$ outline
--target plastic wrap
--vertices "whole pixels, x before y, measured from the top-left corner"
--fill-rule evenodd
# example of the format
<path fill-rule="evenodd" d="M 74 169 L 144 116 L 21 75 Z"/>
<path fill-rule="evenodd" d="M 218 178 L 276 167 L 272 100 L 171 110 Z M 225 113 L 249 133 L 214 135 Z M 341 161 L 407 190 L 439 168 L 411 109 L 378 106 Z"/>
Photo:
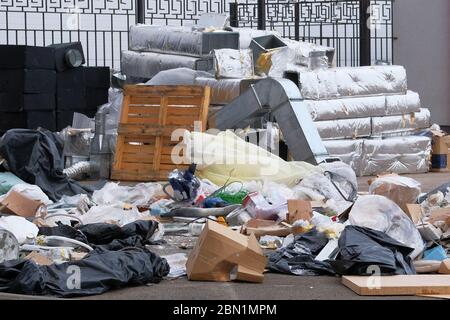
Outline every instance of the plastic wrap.
<path fill-rule="evenodd" d="M 229 103 L 239 96 L 241 92 L 240 89 L 242 79 L 220 79 L 201 77 L 197 77 L 194 83 L 203 86 L 210 86 L 211 92 L 210 103 L 214 105 L 220 105 Z"/>
<path fill-rule="evenodd" d="M 357 119 L 348 119 L 329 121 L 321 121 L 315 122 L 316 128 L 317 128 L 322 139 L 339 139 L 363 137 L 369 137 L 371 134 L 371 118 L 359 118 Z"/>
<path fill-rule="evenodd" d="M 351 166 L 358 176 L 375 175 L 388 172 L 400 174 L 417 173 L 425 173 L 429 171 L 431 150 L 431 139 L 427 137 L 417 136 L 406 136 L 383 139 L 368 139 L 346 140 L 335 140 L 323 141 L 331 157 L 338 157 L 344 162 Z"/>
<path fill-rule="evenodd" d="M 355 67 L 333 68 L 333 69 L 304 72 L 299 73 L 299 86 L 304 99 L 315 100 L 320 100 L 333 99 L 341 97 L 363 96 L 393 94 L 405 94 L 407 91 L 407 79 L 405 67 L 399 66 L 371 66 L 369 67 Z"/>
<path fill-rule="evenodd" d="M 421 236 L 411 219 L 405 214 L 399 206 L 392 201 L 382 196 L 371 195 L 359 197 L 355 203 L 349 215 L 349 221 L 351 225 L 368 228 L 379 231 L 384 232 L 391 237 L 406 246 L 415 249 L 411 254 L 411 258 L 415 259 L 418 255 L 422 253 L 425 247 Z"/>
<path fill-rule="evenodd" d="M 385 115 L 397 115 L 416 112 L 419 112 L 421 107 L 421 102 L 419 94 L 415 92 L 408 90 L 406 95 L 396 95 L 386 96 L 386 111 Z"/>
<path fill-rule="evenodd" d="M 409 90 L 406 95 L 396 95 L 380 96 L 362 97 L 346 98 L 330 100 L 305 100 L 308 109 L 314 121 L 320 121 L 368 117 L 377 117 L 408 114 L 421 111 L 420 106 L 420 99 L 418 94 Z"/>
<path fill-rule="evenodd" d="M 256 145 L 245 141 L 230 131 L 226 131 L 215 135 L 198 132 L 186 132 L 183 141 L 186 147 L 183 159 L 185 163 L 196 163 L 199 177 L 208 179 L 217 185 L 223 185 L 228 182 L 239 181 L 243 182 L 248 181 L 271 181 L 291 186 L 295 185 L 298 181 L 315 172 L 322 172 L 321 169 L 310 164 L 302 162 L 287 162 L 264 149 Z"/>
<path fill-rule="evenodd" d="M 121 72 L 128 77 L 147 79 L 151 78 L 161 71 L 183 67 L 195 70 L 209 71 L 213 69 L 213 62 L 212 58 L 200 58 L 176 55 L 155 53 L 153 52 L 144 52 L 122 51 L 121 62 Z"/>
<path fill-rule="evenodd" d="M 314 121 L 327 121 L 341 119 L 360 118 L 367 117 L 382 116 L 385 114 L 386 100 L 385 96 L 376 96 L 372 97 L 364 97 L 341 99 L 315 101 L 317 100 L 306 100 L 304 101 Z"/>
<path fill-rule="evenodd" d="M 417 113 L 407 114 L 400 116 L 374 117 L 372 119 L 372 136 L 376 136 L 391 133 L 396 133 L 408 131 L 412 131 L 429 128 L 431 125 L 431 115 L 429 109 L 422 109 Z"/>
<path fill-rule="evenodd" d="M 206 32 L 194 30 L 190 27 L 178 26 L 170 26 L 146 25 L 140 24 L 130 27 L 130 32 L 129 43 L 130 50 L 144 52 L 156 52 L 169 54 L 184 55 L 199 57 L 210 55 L 213 49 L 228 48 L 239 49 L 239 37 L 238 33 L 222 31 Z"/>
<path fill-rule="evenodd" d="M 164 196 L 161 185 L 157 183 L 140 183 L 133 186 L 121 186 L 117 183 L 112 182 L 108 182 L 102 189 L 94 191 L 92 199 L 95 203 L 100 205 L 125 204 L 129 204 L 137 206 L 147 206 L 156 200 Z"/>
<path fill-rule="evenodd" d="M 383 176 L 379 178 L 372 182 L 369 188 L 369 193 L 373 195 L 379 195 L 387 197 L 398 205 L 405 211 L 407 209 L 406 205 L 416 203 L 417 199 L 421 192 L 421 184 L 417 181 L 411 178 L 400 176 L 393 176 Z"/>
<path fill-rule="evenodd" d="M 214 50 L 214 62 L 215 74 L 217 79 L 224 78 L 235 78 L 239 79 L 246 78 L 250 78 L 254 76 L 254 72 L 253 59 L 252 51 L 248 49 L 243 50 L 223 49 L 218 50 Z"/>

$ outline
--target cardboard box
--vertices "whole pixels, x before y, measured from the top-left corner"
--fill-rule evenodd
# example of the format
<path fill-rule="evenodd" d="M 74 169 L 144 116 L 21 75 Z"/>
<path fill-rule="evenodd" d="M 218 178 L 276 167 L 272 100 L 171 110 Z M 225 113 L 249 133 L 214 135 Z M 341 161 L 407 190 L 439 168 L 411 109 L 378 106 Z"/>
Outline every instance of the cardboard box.
<path fill-rule="evenodd" d="M 188 278 L 190 280 L 227 282 L 226 281 L 236 280 L 259 283 L 263 281 L 263 274 L 267 261 L 254 234 L 248 237 L 219 224 L 215 222 L 208 221 L 188 259 L 186 266 Z"/>
<path fill-rule="evenodd" d="M 445 259 L 447 260 L 442 261 L 438 272 L 441 274 L 446 274 L 450 275 L 450 259 Z"/>
<path fill-rule="evenodd" d="M 44 209 L 45 209 L 45 204 L 40 201 L 33 200 L 25 196 L 20 193 L 15 191 L 11 191 L 0 204 L 5 208 L 1 211 L 8 213 L 14 214 L 25 218 L 30 217 L 35 217 L 37 213 Z"/>
<path fill-rule="evenodd" d="M 419 204 L 406 204 L 406 213 L 414 223 L 415 224 L 416 224 L 420 223 L 423 215 L 422 208 Z"/>
<path fill-rule="evenodd" d="M 294 200 L 288 200 L 288 211 L 287 220 L 289 224 L 293 224 L 295 221 L 302 220 L 310 222 L 313 216 L 312 213 L 312 205 L 310 201 Z"/>
<path fill-rule="evenodd" d="M 432 171 L 439 172 L 445 172 L 450 171 L 450 162 L 448 157 L 450 144 L 450 136 L 445 133 L 441 131 L 433 131 L 432 148 Z"/>

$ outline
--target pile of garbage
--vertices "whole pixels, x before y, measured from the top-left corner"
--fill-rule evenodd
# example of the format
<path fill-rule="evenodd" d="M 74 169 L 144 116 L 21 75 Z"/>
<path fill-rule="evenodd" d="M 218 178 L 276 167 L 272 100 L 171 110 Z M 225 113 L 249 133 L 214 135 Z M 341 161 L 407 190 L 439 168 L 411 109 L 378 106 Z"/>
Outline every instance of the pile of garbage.
<path fill-rule="evenodd" d="M 127 186 L 112 182 L 88 188 L 62 174 L 61 149 L 55 149 L 55 141 L 49 132 L 18 129 L 9 131 L 2 139 L 0 151 L 8 170 L 0 174 L 1 203 L 0 234 L 0 290 L 4 292 L 71 297 L 97 294 L 125 286 L 159 282 L 165 278 L 187 275 L 189 280 L 263 282 L 265 271 L 295 275 L 372 275 L 375 267 L 380 276 L 397 275 L 413 275 L 417 273 L 449 273 L 450 223 L 450 185 L 443 186 L 428 194 L 422 194 L 420 183 L 410 178 L 394 175 L 381 176 L 373 180 L 368 194 L 359 194 L 356 175 L 351 167 L 341 162 L 322 164 L 316 167 L 305 163 L 287 162 L 228 132 L 210 137 L 205 133 L 191 133 L 193 142 L 200 138 L 214 145 L 219 137 L 239 140 L 249 154 L 258 153 L 267 157 L 259 166 L 239 162 L 231 167 L 222 164 L 192 165 L 185 171 L 173 170 L 165 183 L 143 183 Z M 175 234 L 193 240 L 189 257 L 183 251 L 163 256 L 157 253 L 157 248 L 169 246 Z M 24 159 L 16 149 L 29 136 L 34 138 L 33 150 L 40 157 Z M 190 155 L 212 148 L 197 149 L 193 143 Z M 277 174 L 264 174 L 268 169 L 277 167 Z M 238 154 L 243 157 L 248 156 L 243 149 Z M 228 149 L 225 153 L 230 154 L 236 151 Z"/>

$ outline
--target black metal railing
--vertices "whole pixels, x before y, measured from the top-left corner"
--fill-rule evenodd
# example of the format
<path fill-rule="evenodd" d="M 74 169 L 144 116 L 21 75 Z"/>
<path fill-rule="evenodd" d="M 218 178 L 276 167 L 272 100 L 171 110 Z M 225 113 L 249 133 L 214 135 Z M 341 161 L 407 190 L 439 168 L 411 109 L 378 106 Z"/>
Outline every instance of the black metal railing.
<path fill-rule="evenodd" d="M 335 47 L 337 55 L 337 65 L 345 66 L 369 65 L 381 60 L 393 62 L 393 0 L 244 0 L 230 4 L 230 13 L 234 26 L 276 30 L 284 37 Z"/>
<path fill-rule="evenodd" d="M 82 41 L 88 65 L 107 65 L 116 69 L 120 69 L 120 52 L 128 48 L 128 34 L 129 26 L 138 22 L 171 25 L 194 25 L 200 14 L 204 12 L 229 13 L 232 24 L 244 27 L 278 30 L 282 36 L 294 39 L 318 43 L 336 48 L 338 65 L 355 65 L 373 63 L 378 60 L 392 61 L 393 53 L 392 45 L 393 39 L 393 0 L 371 0 L 368 12 L 362 4 L 370 0 L 178 0 L 0 0 L 0 44 L 18 44 L 41 45 L 72 41 Z M 369 16 L 374 18 L 370 24 L 371 28 L 364 27 Z M 360 17 L 364 14 L 364 24 L 360 22 Z"/>

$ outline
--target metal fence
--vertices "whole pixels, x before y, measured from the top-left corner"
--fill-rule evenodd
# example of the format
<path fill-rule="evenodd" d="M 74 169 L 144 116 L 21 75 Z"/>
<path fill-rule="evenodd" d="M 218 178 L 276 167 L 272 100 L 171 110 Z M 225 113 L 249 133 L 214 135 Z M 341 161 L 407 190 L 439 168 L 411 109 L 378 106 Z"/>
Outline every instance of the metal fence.
<path fill-rule="evenodd" d="M 361 13 L 360 3 L 369 0 L 197 0 L 0 0 L 0 44 L 17 44 L 40 45 L 73 41 L 81 41 L 85 50 L 88 65 L 107 65 L 116 69 L 120 69 L 120 51 L 128 48 L 128 27 L 139 21 L 152 24 L 175 25 L 193 25 L 201 13 L 208 12 L 224 13 L 229 11 L 233 18 L 234 23 L 242 27 L 263 28 L 276 30 L 286 37 L 328 45 L 337 48 L 338 65 L 359 65 L 367 56 L 373 62 L 377 60 L 385 60 L 392 61 L 392 24 L 392 0 L 379 0 L 371 1 L 370 11 L 365 18 L 372 14 L 371 29 L 361 27 L 360 19 Z M 370 40 L 361 46 L 361 39 Z M 371 34 L 367 35 L 367 30 L 371 30 Z M 364 53 L 362 58 L 360 52 Z"/>
<path fill-rule="evenodd" d="M 348 65 L 352 66 L 372 64 L 378 61 L 386 61 L 393 62 L 393 0 L 260 0 L 246 0 L 232 4 L 231 14 L 235 25 L 241 27 L 245 27 L 274 30 L 278 31 L 282 36 L 297 40 L 307 41 L 336 48 L 337 64 L 341 66 Z"/>

